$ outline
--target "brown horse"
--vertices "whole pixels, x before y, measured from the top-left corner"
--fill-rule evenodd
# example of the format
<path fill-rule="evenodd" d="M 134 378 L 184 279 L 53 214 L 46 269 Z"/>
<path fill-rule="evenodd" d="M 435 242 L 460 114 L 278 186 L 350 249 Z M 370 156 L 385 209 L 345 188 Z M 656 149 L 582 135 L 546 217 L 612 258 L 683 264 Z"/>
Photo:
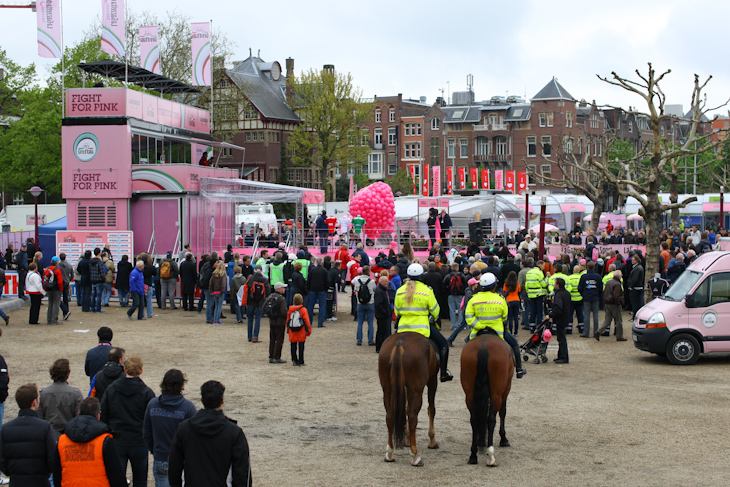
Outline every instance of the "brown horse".
<path fill-rule="evenodd" d="M 487 447 L 487 466 L 496 467 L 497 463 L 494 457 L 493 438 L 496 421 L 496 413 L 500 414 L 500 447 L 511 446 L 506 437 L 505 425 L 506 405 L 514 372 L 514 358 L 509 345 L 501 338 L 495 335 L 480 335 L 468 343 L 463 349 L 461 356 L 461 383 L 466 396 L 466 404 L 471 414 L 472 440 L 471 453 L 468 464 L 477 464 L 477 449 L 483 451 Z"/>
<path fill-rule="evenodd" d="M 429 448 L 434 449 L 439 447 L 435 439 L 434 421 L 435 411 L 435 396 L 438 383 L 438 368 L 436 356 L 432 346 L 424 336 L 414 332 L 404 332 L 394 334 L 384 341 L 381 347 L 378 362 L 379 376 L 384 395 L 384 402 L 388 432 L 388 444 L 386 449 L 385 462 L 394 462 L 394 448 L 401 448 L 405 445 L 411 448 L 411 462 L 414 467 L 423 465 L 416 446 L 416 429 L 419 412 L 421 408 L 424 387 L 428 385 Z M 408 437 L 405 436 L 406 417 L 408 422 Z"/>

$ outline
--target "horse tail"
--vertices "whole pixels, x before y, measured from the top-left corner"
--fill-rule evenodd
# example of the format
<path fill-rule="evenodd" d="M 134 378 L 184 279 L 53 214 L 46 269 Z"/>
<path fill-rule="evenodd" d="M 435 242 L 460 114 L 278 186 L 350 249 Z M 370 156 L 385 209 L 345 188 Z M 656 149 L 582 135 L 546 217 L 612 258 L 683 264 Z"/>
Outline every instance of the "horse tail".
<path fill-rule="evenodd" d="M 491 390 L 488 367 L 489 353 L 485 345 L 482 345 L 477 352 L 477 367 L 475 379 L 471 411 L 473 424 L 477 434 L 478 444 L 483 444 L 486 435 L 489 413 Z"/>
<path fill-rule="evenodd" d="M 399 343 L 392 348 L 390 359 L 391 371 L 391 389 L 389 410 L 393 415 L 393 440 L 396 448 L 402 448 L 404 445 L 406 426 L 406 405 L 405 382 L 405 375 L 403 367 L 403 356 L 404 350 L 402 345 Z"/>

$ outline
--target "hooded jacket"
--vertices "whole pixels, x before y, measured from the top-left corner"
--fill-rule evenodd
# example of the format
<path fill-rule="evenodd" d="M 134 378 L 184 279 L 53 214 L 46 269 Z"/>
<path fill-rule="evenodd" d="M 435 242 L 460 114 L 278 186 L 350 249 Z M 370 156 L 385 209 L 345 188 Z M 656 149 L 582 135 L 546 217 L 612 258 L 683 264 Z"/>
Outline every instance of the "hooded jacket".
<path fill-rule="evenodd" d="M 79 415 L 66 424 L 65 436 L 74 443 L 81 444 L 89 443 L 100 436 L 110 432 L 106 425 L 94 417 L 86 415 Z M 102 460 L 106 473 L 107 478 L 111 487 L 126 487 L 126 478 L 113 437 L 109 436 L 104 439 L 102 449 Z M 53 472 L 54 485 L 85 485 L 90 479 L 84 478 L 63 477 L 60 453 L 56 447 Z M 88 451 L 86 446 L 83 446 L 83 454 Z M 82 457 L 86 463 L 87 455 Z M 95 461 L 92 457 L 91 462 Z"/>
<path fill-rule="evenodd" d="M 97 373 L 92 380 L 91 387 L 90 396 L 96 397 L 101 399 L 109 386 L 119 378 L 124 377 L 124 367 L 122 364 L 115 362 L 107 362 L 102 369 L 102 370 Z"/>
<path fill-rule="evenodd" d="M 408 260 L 404 257 L 403 257 L 397 262 L 396 267 L 397 265 L 401 279 L 404 283 L 407 276 L 407 269 L 409 265 L 410 265 Z"/>
<path fill-rule="evenodd" d="M 0 432 L 0 470 L 11 478 L 12 485 L 34 487 L 48 486 L 48 476 L 52 470 L 55 442 L 55 436 L 50 422 L 40 419 L 36 411 L 29 409 L 20 409 L 17 418 L 4 424 Z"/>
<path fill-rule="evenodd" d="M 225 417 L 222 411 L 211 409 L 202 409 L 192 418 L 181 423 L 173 439 L 169 457 L 169 482 L 172 487 L 181 487 L 184 470 L 186 485 L 216 487 L 225 487 L 229 469 L 232 471 L 232 487 L 247 487 L 252 485 L 248 443 L 243 432 L 234 421 Z"/>
<path fill-rule="evenodd" d="M 143 422 L 147 405 L 155 396 L 153 391 L 138 377 L 126 377 L 114 382 L 106 391 L 101 402 L 101 421 L 107 424 L 112 431 L 120 446 L 144 446 L 143 434 Z"/>
<path fill-rule="evenodd" d="M 154 398 L 148 403 L 145 413 L 143 427 L 143 437 L 148 450 L 153 453 L 155 461 L 167 462 L 169 457 L 171 442 L 181 422 L 196 416 L 197 410 L 193 403 L 185 398 L 182 394 L 164 394 Z"/>

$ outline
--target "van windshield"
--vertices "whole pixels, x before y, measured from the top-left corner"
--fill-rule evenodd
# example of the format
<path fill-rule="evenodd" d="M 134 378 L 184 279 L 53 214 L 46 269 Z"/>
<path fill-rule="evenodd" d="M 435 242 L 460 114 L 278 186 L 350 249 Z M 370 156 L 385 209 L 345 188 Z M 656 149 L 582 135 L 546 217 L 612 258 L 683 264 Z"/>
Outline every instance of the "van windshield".
<path fill-rule="evenodd" d="M 692 270 L 687 270 L 680 275 L 680 276 L 671 286 L 661 299 L 678 302 L 682 300 L 689 292 L 703 275 L 703 273 Z"/>

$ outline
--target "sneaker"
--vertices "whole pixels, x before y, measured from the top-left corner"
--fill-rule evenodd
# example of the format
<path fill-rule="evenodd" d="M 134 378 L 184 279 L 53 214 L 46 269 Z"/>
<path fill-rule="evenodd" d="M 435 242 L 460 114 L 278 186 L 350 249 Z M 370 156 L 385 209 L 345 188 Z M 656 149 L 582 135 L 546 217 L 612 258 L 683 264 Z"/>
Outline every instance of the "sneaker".
<path fill-rule="evenodd" d="M 105 314 L 106 313 L 105 311 L 100 309 L 100 310 L 97 311 L 97 313 L 101 313 Z"/>
<path fill-rule="evenodd" d="M 277 364 L 282 364 L 287 363 L 287 361 L 282 359 L 271 359 L 273 360 L 272 363 Z"/>
<path fill-rule="evenodd" d="M 8 326 L 9 324 L 9 316 L 5 316 L 4 321 L 5 321 L 5 325 Z"/>
<path fill-rule="evenodd" d="M 215 321 L 214 320 L 213 325 L 223 325 L 224 323 L 220 321 Z"/>
<path fill-rule="evenodd" d="M 133 319 L 132 316 L 133 315 L 127 314 L 128 319 L 131 320 Z"/>
<path fill-rule="evenodd" d="M 64 321 L 67 320 L 71 313 L 71 311 L 68 311 L 67 313 L 63 315 L 63 319 Z"/>

